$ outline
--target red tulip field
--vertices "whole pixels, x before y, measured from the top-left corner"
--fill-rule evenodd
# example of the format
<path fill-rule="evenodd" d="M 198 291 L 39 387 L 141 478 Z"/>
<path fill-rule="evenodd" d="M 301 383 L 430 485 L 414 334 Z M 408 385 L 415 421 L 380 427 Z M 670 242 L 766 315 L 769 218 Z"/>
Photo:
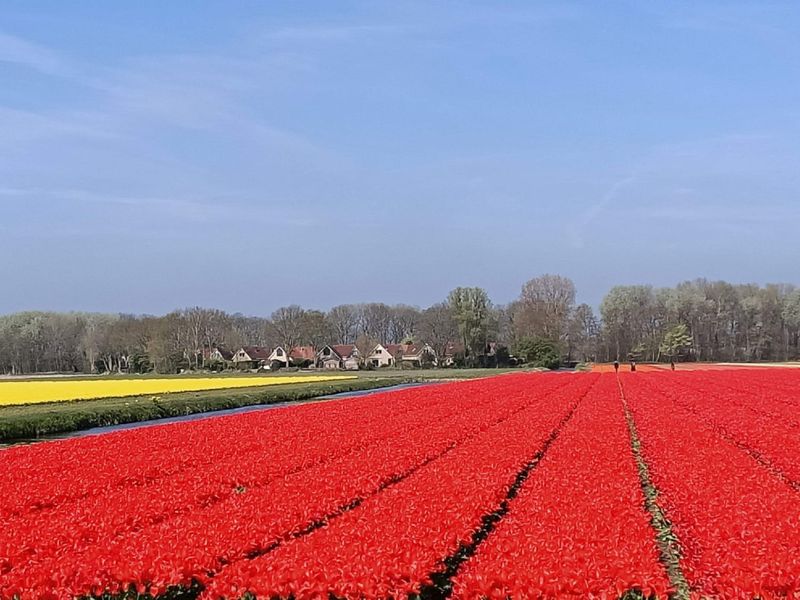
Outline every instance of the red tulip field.
<path fill-rule="evenodd" d="M 111 598 L 216 599 L 443 598 L 718 598 L 745 599 L 800 598 L 800 369 L 732 369 L 582 373 L 522 373 L 376 393 L 360 397 L 150 427 L 0 450 L 0 599 Z"/>

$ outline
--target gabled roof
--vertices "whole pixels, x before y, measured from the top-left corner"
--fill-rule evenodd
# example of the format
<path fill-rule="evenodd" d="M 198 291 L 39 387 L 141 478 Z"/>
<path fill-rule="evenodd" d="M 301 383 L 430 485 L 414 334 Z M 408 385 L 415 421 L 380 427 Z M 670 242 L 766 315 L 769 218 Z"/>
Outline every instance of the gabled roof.
<path fill-rule="evenodd" d="M 225 360 L 231 360 L 234 354 L 234 352 L 223 347 L 217 347 L 211 350 L 212 355 L 214 351 L 219 353 L 221 357 Z"/>
<path fill-rule="evenodd" d="M 272 351 L 268 348 L 259 346 L 245 346 L 240 348 L 249 356 L 251 360 L 268 360 L 268 359 Z"/>
<path fill-rule="evenodd" d="M 404 356 L 415 357 L 421 356 L 424 352 L 435 354 L 433 348 L 426 343 L 413 343 L 409 344 L 402 345 Z"/>
<path fill-rule="evenodd" d="M 381 348 L 386 351 L 388 355 L 394 356 L 400 351 L 401 347 L 399 344 L 379 344 L 381 343 L 375 345 L 369 353 L 370 356 L 374 355 L 377 349 Z"/>
<path fill-rule="evenodd" d="M 220 346 L 212 347 L 204 346 L 202 350 L 202 355 L 207 361 L 213 353 L 218 352 L 223 359 L 224 360 L 231 360 L 234 354 L 234 352 L 225 348 Z"/>
<path fill-rule="evenodd" d="M 313 360 L 315 357 L 315 349 L 311 346 L 298 346 L 293 348 L 289 354 L 290 359 L 307 360 Z"/>
<path fill-rule="evenodd" d="M 334 346 L 330 345 L 325 345 L 318 351 L 315 356 L 319 358 L 329 358 L 331 357 L 341 359 L 341 355 L 337 353 Z M 330 355 L 326 356 L 324 353 L 326 348 L 330 350 Z"/>
<path fill-rule="evenodd" d="M 397 356 L 403 352 L 403 344 L 389 344 L 384 346 L 388 353 L 393 356 Z"/>
<path fill-rule="evenodd" d="M 351 344 L 346 344 L 342 345 L 336 345 L 330 346 L 342 359 L 346 359 L 358 353 L 356 346 Z"/>
<path fill-rule="evenodd" d="M 273 348 L 272 348 L 270 352 L 270 358 L 274 356 L 279 356 L 285 359 L 287 354 L 283 346 L 277 346 Z M 282 352 L 281 354 L 277 354 L 278 349 L 279 350 L 283 351 Z"/>
<path fill-rule="evenodd" d="M 448 342 L 445 352 L 445 356 L 450 357 L 454 356 L 457 354 L 464 354 L 465 350 L 463 343 L 459 342 Z"/>

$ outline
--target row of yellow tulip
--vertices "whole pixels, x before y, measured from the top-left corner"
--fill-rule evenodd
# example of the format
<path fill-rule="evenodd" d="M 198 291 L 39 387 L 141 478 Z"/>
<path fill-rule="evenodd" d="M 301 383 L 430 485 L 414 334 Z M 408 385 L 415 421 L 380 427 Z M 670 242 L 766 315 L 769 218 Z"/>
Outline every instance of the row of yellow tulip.
<path fill-rule="evenodd" d="M 48 380 L 0 381 L 0 406 L 62 401 L 146 395 L 157 395 L 178 392 L 205 391 L 210 390 L 268 386 L 281 384 L 308 383 L 348 379 L 354 379 L 356 376 L 338 375 L 300 375 L 302 376 L 224 377 L 149 379 Z"/>

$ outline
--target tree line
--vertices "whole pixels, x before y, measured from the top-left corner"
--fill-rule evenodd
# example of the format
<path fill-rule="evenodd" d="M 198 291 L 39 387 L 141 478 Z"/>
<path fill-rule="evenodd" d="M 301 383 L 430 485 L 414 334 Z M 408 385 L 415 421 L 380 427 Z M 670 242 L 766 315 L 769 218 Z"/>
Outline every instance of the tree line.
<path fill-rule="evenodd" d="M 545 274 L 523 284 L 519 297 L 507 305 L 494 305 L 485 289 L 473 287 L 457 287 L 441 302 L 423 309 L 413 306 L 378 303 L 342 304 L 324 312 L 295 305 L 278 308 L 269 317 L 249 316 L 201 307 L 179 309 L 162 316 L 93 313 L 21 312 L 0 317 L 0 373 L 71 372 L 174 372 L 207 367 L 202 348 L 256 346 L 293 348 L 301 345 L 356 344 L 365 355 L 378 343 L 428 342 L 441 357 L 456 347 L 461 365 L 486 367 L 489 355 L 496 364 L 513 354 L 526 362 L 545 360 L 548 365 L 562 361 L 659 360 L 749 361 L 794 359 L 800 356 L 800 290 L 790 285 L 736 285 L 718 281 L 695 280 L 668 289 L 649 286 L 616 286 L 602 300 L 599 317 L 589 305 L 576 303 L 576 287 L 569 278 Z"/>

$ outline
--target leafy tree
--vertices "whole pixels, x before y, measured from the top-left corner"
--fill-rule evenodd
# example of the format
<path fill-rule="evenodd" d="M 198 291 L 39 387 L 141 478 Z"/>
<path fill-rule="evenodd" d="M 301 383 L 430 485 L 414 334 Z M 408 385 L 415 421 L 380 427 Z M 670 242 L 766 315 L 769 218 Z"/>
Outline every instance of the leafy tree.
<path fill-rule="evenodd" d="M 466 350 L 466 357 L 468 364 L 476 364 L 478 356 L 482 354 L 487 344 L 488 329 L 491 307 L 491 302 L 486 291 L 477 287 L 458 287 L 450 292 L 448 296 L 448 304 L 458 325 L 459 332 Z"/>
<path fill-rule="evenodd" d="M 561 363 L 561 359 L 555 342 L 544 338 L 536 337 L 526 337 L 519 341 L 515 350 L 516 354 L 525 360 L 525 362 L 533 366 L 542 368 L 555 369 L 559 367 Z"/>
<path fill-rule="evenodd" d="M 691 347 L 692 343 L 692 337 L 686 325 L 682 323 L 675 326 L 666 333 L 660 347 L 660 352 L 672 359 Z"/>

